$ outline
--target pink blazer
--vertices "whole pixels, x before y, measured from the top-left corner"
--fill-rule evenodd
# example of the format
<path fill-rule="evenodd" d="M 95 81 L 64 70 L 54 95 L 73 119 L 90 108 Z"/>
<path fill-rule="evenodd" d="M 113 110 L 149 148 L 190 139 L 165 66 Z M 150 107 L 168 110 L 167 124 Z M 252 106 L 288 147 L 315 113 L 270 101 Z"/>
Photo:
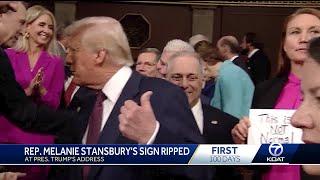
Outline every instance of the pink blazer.
<path fill-rule="evenodd" d="M 22 52 L 18 52 L 13 49 L 6 49 L 6 52 L 11 62 L 13 68 L 15 72 L 15 76 L 17 81 L 23 89 L 27 88 L 29 84 L 37 72 L 40 67 L 43 67 L 44 73 L 44 79 L 43 84 L 47 91 L 45 95 L 41 97 L 40 96 L 35 99 L 36 103 L 45 104 L 55 109 L 59 106 L 61 95 L 63 89 L 64 79 L 64 73 L 63 60 L 57 57 L 50 56 L 46 51 L 42 51 L 36 64 L 33 70 L 31 70 L 29 62 L 27 53 Z M 19 143 L 34 144 L 53 143 L 53 136 L 45 135 L 41 135 L 33 133 L 28 133 L 23 131 L 19 128 L 12 124 L 6 119 L 4 117 L 0 117 L 0 143 Z"/>

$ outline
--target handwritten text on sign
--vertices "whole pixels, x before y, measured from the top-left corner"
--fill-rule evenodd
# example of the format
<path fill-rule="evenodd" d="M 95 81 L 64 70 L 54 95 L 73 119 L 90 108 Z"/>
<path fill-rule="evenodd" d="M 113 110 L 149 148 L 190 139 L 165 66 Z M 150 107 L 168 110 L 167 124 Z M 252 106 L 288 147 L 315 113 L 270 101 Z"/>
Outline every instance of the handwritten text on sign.
<path fill-rule="evenodd" d="M 295 128 L 290 124 L 290 120 L 295 110 L 270 109 L 251 109 L 250 112 L 250 117 L 249 117 L 251 125 L 249 129 L 248 140 L 248 144 L 254 144 L 277 143 L 283 143 L 281 144 L 290 143 L 303 143 L 301 139 L 302 135 L 301 129 Z"/>

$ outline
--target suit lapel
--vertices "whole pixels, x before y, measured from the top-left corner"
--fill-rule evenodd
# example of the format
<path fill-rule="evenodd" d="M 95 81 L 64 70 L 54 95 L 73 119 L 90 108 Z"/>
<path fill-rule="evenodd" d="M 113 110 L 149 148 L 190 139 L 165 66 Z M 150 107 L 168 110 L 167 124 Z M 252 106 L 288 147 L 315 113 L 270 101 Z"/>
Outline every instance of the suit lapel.
<path fill-rule="evenodd" d="M 82 139 L 84 134 L 87 127 L 89 117 L 93 109 L 96 99 L 96 93 L 92 90 L 82 87 L 76 92 L 76 93 L 68 108 L 79 113 L 79 119 L 78 124 L 75 125 L 78 126 L 80 135 L 79 136 L 79 143 L 82 143 Z"/>
<path fill-rule="evenodd" d="M 213 118 L 215 117 L 211 117 L 209 113 L 211 112 L 207 111 L 207 109 L 205 105 L 206 104 L 202 104 L 203 114 L 203 126 L 204 124 L 203 129 L 203 135 L 205 136 L 207 133 L 209 129 L 208 127 L 210 126 L 209 121 L 210 121 L 209 117 Z"/>
<path fill-rule="evenodd" d="M 124 104 L 125 101 L 130 99 L 134 99 L 135 95 L 139 92 L 139 84 L 141 79 L 140 75 L 133 71 L 133 72 L 127 83 L 122 91 L 120 96 L 115 105 L 104 127 L 98 142 L 100 144 L 112 144 L 116 143 L 116 140 L 120 133 L 118 127 L 119 124 L 118 117 L 120 113 L 120 109 Z"/>
<path fill-rule="evenodd" d="M 120 109 L 124 104 L 125 101 L 130 99 L 133 100 L 139 92 L 139 87 L 141 79 L 141 75 L 134 71 L 133 72 L 127 83 L 122 91 L 120 96 L 115 105 L 101 133 L 98 144 L 118 144 L 117 140 L 121 135 L 119 131 L 119 122 L 118 117 L 120 113 Z M 91 170 L 90 171 L 89 177 L 95 177 L 98 173 L 102 166 L 92 166 Z M 119 142 L 122 143 L 128 143 L 132 141 L 127 141 L 129 142 Z"/>

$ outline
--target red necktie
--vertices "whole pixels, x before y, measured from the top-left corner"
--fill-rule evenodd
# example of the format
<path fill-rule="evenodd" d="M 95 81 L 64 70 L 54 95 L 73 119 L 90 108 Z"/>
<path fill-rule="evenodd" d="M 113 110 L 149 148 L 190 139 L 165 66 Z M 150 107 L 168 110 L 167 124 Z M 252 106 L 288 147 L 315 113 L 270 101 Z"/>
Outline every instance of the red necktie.
<path fill-rule="evenodd" d="M 96 144 L 98 141 L 100 135 L 100 131 L 102 123 L 103 106 L 103 102 L 106 98 L 106 97 L 101 90 L 97 94 L 97 96 L 96 101 L 91 114 L 89 118 L 88 127 L 88 132 L 87 137 L 86 144 Z M 89 173 L 90 167 L 91 166 L 83 166 L 83 179 L 87 179 Z"/>
<path fill-rule="evenodd" d="M 71 82 L 66 91 L 65 92 L 64 96 L 65 104 L 68 106 L 70 104 L 72 96 L 73 93 L 76 88 L 77 85 L 72 81 Z"/>

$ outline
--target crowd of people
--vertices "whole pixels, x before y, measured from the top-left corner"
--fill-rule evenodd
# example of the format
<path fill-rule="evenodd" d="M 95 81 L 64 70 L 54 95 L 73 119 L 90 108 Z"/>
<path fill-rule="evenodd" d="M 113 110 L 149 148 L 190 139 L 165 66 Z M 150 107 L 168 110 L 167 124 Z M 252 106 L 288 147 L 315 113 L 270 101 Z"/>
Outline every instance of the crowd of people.
<path fill-rule="evenodd" d="M 306 143 L 319 143 L 320 126 L 319 113 L 320 78 L 318 76 L 320 69 L 320 10 L 302 7 L 287 17 L 283 25 L 276 76 L 271 77 L 271 64 L 256 33 L 249 32 L 244 35 L 241 44 L 234 35 L 223 36 L 214 45 L 209 38 L 200 34 L 190 37 L 189 42 L 178 39 L 169 40 L 162 51 L 152 47 L 142 49 L 136 60 L 132 57 L 127 37 L 119 21 L 110 17 L 88 17 L 75 21 L 65 28 L 57 41 L 57 27 L 54 15 L 44 7 L 37 5 L 27 8 L 25 4 L 19 1 L 9 2 L 1 1 L 0 6 L 0 42 L 2 46 L 0 56 L 0 142 L 4 144 L 132 144 L 246 144 L 250 126 L 249 109 L 297 109 L 291 121 L 292 125 L 303 130 L 302 140 Z M 7 166 L 2 168 L 0 179 L 206 179 L 244 179 L 244 172 L 247 167 L 241 168 L 230 166 L 108 166 Z M 301 179 L 301 166 L 271 166 L 260 168 L 247 168 L 254 173 L 254 178 L 263 180 L 280 179 L 296 180 Z M 302 168 L 309 174 L 320 175 L 320 167 L 307 165 Z"/>

